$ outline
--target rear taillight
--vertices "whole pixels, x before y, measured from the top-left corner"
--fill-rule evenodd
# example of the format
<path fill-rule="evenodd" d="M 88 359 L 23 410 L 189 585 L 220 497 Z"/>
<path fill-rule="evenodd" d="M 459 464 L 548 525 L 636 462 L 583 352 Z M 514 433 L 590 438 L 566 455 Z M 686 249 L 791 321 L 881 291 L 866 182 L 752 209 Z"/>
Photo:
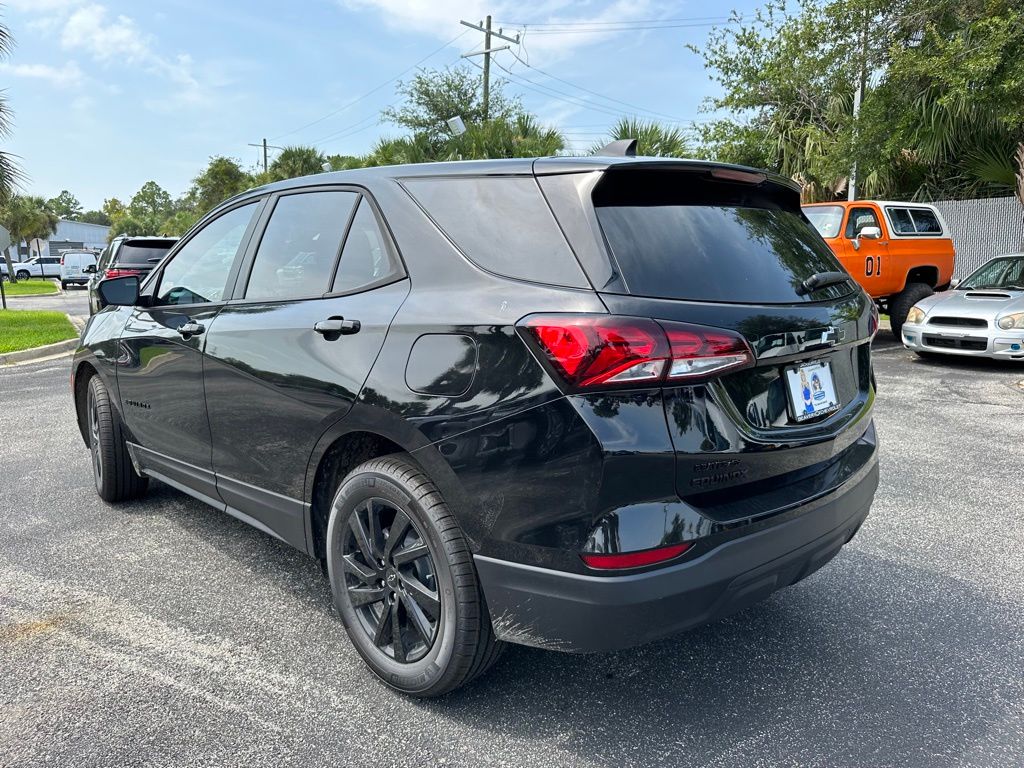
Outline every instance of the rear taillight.
<path fill-rule="evenodd" d="M 110 268 L 105 270 L 104 274 L 104 278 L 107 279 L 126 276 L 137 275 L 141 274 L 141 270 L 117 268 Z"/>
<path fill-rule="evenodd" d="M 65 263 L 65 257 L 62 255 L 59 262 L 62 267 Z"/>
<path fill-rule="evenodd" d="M 677 544 L 645 550 L 623 553 L 607 554 L 581 553 L 580 557 L 586 565 L 592 568 L 603 570 L 633 568 L 656 564 L 672 559 L 686 552 L 691 546 L 690 542 Z"/>
<path fill-rule="evenodd" d="M 560 376 L 574 389 L 624 387 L 673 381 L 691 381 L 754 364 L 753 355 L 746 341 L 733 332 L 688 324 L 642 318 L 605 315 L 553 315 L 528 316 L 520 324 Z"/>
<path fill-rule="evenodd" d="M 868 326 L 869 338 L 873 338 L 879 329 L 880 316 L 878 307 L 876 304 L 872 303 L 870 307 L 870 313 Z"/>

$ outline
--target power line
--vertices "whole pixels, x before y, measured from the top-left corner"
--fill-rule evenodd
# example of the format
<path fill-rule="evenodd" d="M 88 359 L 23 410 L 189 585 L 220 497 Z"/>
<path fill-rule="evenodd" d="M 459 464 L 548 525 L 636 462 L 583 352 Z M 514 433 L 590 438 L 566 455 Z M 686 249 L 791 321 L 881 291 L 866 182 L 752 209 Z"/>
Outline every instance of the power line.
<path fill-rule="evenodd" d="M 556 98 L 577 107 L 588 109 L 619 118 L 623 116 L 623 112 L 603 104 L 590 102 L 584 98 L 558 90 L 521 76 L 513 72 L 495 60 L 494 64 L 501 69 L 522 87 L 538 92 L 549 98 Z M 673 118 L 670 122 L 685 123 L 685 121 Z"/>
<path fill-rule="evenodd" d="M 617 32 L 673 29 L 710 27 L 728 24 L 740 23 L 742 19 L 724 19 L 720 21 L 651 26 L 632 26 L 589 28 L 543 29 L 532 30 L 533 36 L 544 35 L 589 34 L 608 34 Z"/>
<path fill-rule="evenodd" d="M 348 109 L 360 101 L 379 91 L 402 77 L 445 49 L 452 45 L 463 36 L 468 33 L 467 29 L 398 74 L 335 110 L 319 118 L 299 127 L 271 138 L 275 141 L 283 137 L 296 133 L 326 120 Z"/>
<path fill-rule="evenodd" d="M 511 51 L 512 55 L 523 65 L 551 79 L 555 80 L 592 95 L 644 113 L 674 121 L 683 122 L 674 116 L 643 108 L 633 104 L 601 94 L 560 77 L 551 74 L 532 65 L 525 61 L 515 52 Z"/>
<path fill-rule="evenodd" d="M 702 16 L 656 19 L 593 21 L 538 22 L 495 21 L 495 23 L 511 26 L 526 27 L 548 27 L 555 26 L 559 27 L 598 26 L 611 25 L 634 24 L 679 23 L 685 22 L 708 21 L 723 18 L 722 14 L 712 16 Z"/>

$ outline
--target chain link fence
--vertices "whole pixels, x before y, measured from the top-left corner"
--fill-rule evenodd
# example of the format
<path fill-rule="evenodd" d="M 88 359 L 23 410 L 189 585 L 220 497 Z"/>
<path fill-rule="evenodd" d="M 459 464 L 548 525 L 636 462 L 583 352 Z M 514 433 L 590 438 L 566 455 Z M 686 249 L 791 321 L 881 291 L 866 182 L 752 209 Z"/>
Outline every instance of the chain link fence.
<path fill-rule="evenodd" d="M 956 252 L 954 278 L 962 279 L 994 256 L 1009 253 L 1024 252 L 1024 208 L 1016 197 L 940 201 L 933 203 L 941 213 L 950 229 Z"/>

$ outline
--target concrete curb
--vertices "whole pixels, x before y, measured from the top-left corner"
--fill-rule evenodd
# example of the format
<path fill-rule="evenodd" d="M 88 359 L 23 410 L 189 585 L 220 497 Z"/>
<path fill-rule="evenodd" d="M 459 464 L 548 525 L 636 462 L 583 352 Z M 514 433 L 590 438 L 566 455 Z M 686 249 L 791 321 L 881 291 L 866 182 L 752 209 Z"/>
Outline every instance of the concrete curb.
<path fill-rule="evenodd" d="M 0 354 L 0 366 L 11 365 L 34 361 L 45 358 L 57 357 L 71 353 L 77 348 L 80 342 L 80 335 L 84 327 L 80 318 L 66 314 L 69 321 L 79 333 L 79 337 L 73 338 L 47 345 L 8 353 Z"/>

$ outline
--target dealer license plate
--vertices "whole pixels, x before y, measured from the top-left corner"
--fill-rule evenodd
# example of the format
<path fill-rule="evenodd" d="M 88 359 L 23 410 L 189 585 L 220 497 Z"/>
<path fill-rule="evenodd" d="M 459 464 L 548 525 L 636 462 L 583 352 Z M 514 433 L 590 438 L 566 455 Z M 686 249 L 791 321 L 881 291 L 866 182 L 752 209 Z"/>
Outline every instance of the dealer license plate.
<path fill-rule="evenodd" d="M 836 393 L 830 364 L 826 362 L 815 362 L 787 369 L 785 373 L 795 420 L 800 422 L 839 410 L 842 406 Z"/>

